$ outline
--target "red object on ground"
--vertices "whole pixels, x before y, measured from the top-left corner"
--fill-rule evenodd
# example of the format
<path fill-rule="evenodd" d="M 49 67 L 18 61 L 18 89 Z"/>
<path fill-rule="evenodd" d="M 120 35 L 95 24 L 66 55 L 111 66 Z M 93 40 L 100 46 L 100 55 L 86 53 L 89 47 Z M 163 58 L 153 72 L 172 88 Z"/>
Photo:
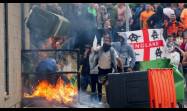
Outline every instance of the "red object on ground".
<path fill-rule="evenodd" d="M 153 108 L 176 108 L 176 96 L 174 80 L 173 75 L 173 70 L 171 69 L 149 69 L 148 72 L 149 91 L 150 95 L 150 107 Z"/>

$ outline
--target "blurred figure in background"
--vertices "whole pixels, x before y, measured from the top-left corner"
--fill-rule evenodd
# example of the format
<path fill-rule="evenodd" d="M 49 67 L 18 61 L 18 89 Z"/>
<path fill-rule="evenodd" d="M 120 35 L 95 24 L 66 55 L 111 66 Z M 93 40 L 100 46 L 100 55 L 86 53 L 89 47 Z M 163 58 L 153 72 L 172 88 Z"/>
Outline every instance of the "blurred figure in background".
<path fill-rule="evenodd" d="M 185 3 L 184 8 L 181 13 L 180 17 L 181 21 L 184 26 L 184 29 L 187 29 L 187 3 L 186 5 Z"/>
<path fill-rule="evenodd" d="M 155 13 L 153 8 L 150 4 L 146 4 L 145 9 L 146 10 L 142 12 L 140 16 L 140 21 L 141 29 L 148 29 L 149 28 L 147 22 L 147 21 L 149 18 L 150 17 Z"/>
<path fill-rule="evenodd" d="M 177 37 L 177 32 L 178 34 L 179 27 L 183 27 L 183 24 L 181 22 L 177 22 L 176 19 L 176 18 L 175 14 L 171 14 L 169 18 L 169 21 L 165 20 L 167 21 L 164 21 L 164 27 L 166 31 L 167 35 L 167 36 L 171 36 L 175 38 Z"/>
<path fill-rule="evenodd" d="M 97 13 L 97 32 L 96 36 L 99 44 L 100 44 L 101 38 L 103 34 L 104 26 L 106 19 L 107 21 L 109 17 L 106 7 L 103 5 L 98 4 L 97 9 L 96 7 Z"/>
<path fill-rule="evenodd" d="M 144 11 L 144 4 L 142 3 L 138 3 L 140 4 L 137 4 L 134 10 L 134 12 L 132 18 L 131 28 L 132 32 L 134 30 L 140 30 L 140 18 L 139 20 L 141 12 Z"/>
<path fill-rule="evenodd" d="M 177 21 L 181 21 L 181 18 L 180 18 L 182 11 L 184 8 L 184 3 L 178 3 L 178 7 L 175 9 L 176 19 Z"/>
<path fill-rule="evenodd" d="M 150 17 L 147 21 L 148 27 L 152 29 L 158 29 L 163 28 L 163 23 L 164 19 L 163 8 L 161 6 L 157 6 L 155 14 L 154 14 L 151 16 Z"/>
<path fill-rule="evenodd" d="M 180 60 L 180 53 L 176 50 L 176 46 L 174 42 L 174 40 L 172 36 L 168 36 L 168 38 L 166 42 L 166 46 L 164 48 L 164 57 L 168 58 L 169 60 L 170 58 L 170 64 L 174 65 L 175 67 L 179 68 Z"/>
<path fill-rule="evenodd" d="M 86 44 L 84 50 L 84 54 L 81 61 L 82 68 L 81 75 L 81 89 L 82 91 L 86 91 L 87 87 L 90 83 L 90 69 L 89 58 L 91 51 L 91 46 L 88 44 Z"/>

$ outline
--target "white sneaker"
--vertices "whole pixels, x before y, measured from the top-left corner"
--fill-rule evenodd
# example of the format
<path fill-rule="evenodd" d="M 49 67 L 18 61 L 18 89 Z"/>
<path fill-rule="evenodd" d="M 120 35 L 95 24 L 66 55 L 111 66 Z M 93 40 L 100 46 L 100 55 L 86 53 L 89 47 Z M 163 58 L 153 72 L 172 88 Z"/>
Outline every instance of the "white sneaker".
<path fill-rule="evenodd" d="M 100 102 L 97 104 L 101 105 L 104 103 Z"/>

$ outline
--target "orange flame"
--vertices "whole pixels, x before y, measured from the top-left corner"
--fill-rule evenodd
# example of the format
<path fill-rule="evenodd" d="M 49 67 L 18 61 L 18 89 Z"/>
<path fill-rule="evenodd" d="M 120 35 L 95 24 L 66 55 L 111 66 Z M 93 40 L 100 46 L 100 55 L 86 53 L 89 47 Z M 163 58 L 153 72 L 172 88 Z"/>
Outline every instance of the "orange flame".
<path fill-rule="evenodd" d="M 54 100 L 60 103 L 69 104 L 73 103 L 75 99 L 74 98 L 78 95 L 78 91 L 76 86 L 74 86 L 70 83 L 65 84 L 63 80 L 60 78 L 59 78 L 56 83 L 55 85 L 50 84 L 47 80 L 44 80 L 40 82 L 39 83 L 36 87 L 36 88 L 31 95 L 27 93 L 24 93 L 24 97 L 26 98 L 43 97 L 47 100 L 49 101 L 53 101 Z"/>

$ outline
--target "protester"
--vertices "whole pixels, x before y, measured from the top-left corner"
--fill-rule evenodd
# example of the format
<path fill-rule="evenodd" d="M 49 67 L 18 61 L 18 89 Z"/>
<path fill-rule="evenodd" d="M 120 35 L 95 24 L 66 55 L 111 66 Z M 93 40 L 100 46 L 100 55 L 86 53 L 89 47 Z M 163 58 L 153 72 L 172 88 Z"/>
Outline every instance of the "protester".
<path fill-rule="evenodd" d="M 91 48 L 90 45 L 87 44 L 85 47 L 84 51 L 84 55 L 83 55 L 81 63 L 82 67 L 81 76 L 81 87 L 82 91 L 86 91 L 87 87 L 90 83 L 90 67 L 89 60 L 89 56 L 91 52 Z"/>
<path fill-rule="evenodd" d="M 147 21 L 149 18 L 150 17 L 155 13 L 153 8 L 150 4 L 146 4 L 146 8 L 145 11 L 143 11 L 140 15 L 140 16 L 141 29 L 148 29 L 149 28 L 147 22 Z"/>
<path fill-rule="evenodd" d="M 173 37 L 169 36 L 171 37 L 168 37 L 168 39 L 166 43 L 165 49 L 164 56 L 165 57 L 169 59 L 170 59 L 170 64 L 171 64 L 178 68 L 180 63 L 180 54 L 176 49 L 176 48 Z"/>
<path fill-rule="evenodd" d="M 134 30 L 140 30 L 140 18 L 139 20 L 141 12 L 144 10 L 144 5 L 140 3 L 139 5 L 138 3 L 134 10 L 134 12 L 132 18 L 131 28 L 132 32 Z"/>
<path fill-rule="evenodd" d="M 164 28 L 165 28 L 167 32 L 166 31 L 168 37 L 169 36 L 173 36 L 175 39 L 176 37 L 180 26 L 180 29 L 182 27 L 183 29 L 183 24 L 181 22 L 177 22 L 176 19 L 176 18 L 175 14 L 171 14 L 169 18 L 169 21 L 165 21 L 164 24 Z"/>
<path fill-rule="evenodd" d="M 187 30 L 184 30 L 183 35 L 183 41 L 181 45 L 180 44 L 180 49 L 184 51 L 186 51 L 187 38 Z"/>
<path fill-rule="evenodd" d="M 127 43 L 127 37 L 125 36 L 119 36 L 120 38 L 120 42 L 113 42 L 112 45 L 117 51 L 120 58 L 122 59 L 123 63 L 122 62 L 123 69 L 119 69 L 119 68 L 118 66 L 118 71 L 121 72 L 129 72 L 129 71 L 131 72 L 134 67 L 136 61 L 135 54 L 135 53 L 133 49 L 130 45 L 130 44 Z"/>
<path fill-rule="evenodd" d="M 113 40 L 114 42 L 118 42 L 119 41 L 118 37 L 119 39 L 118 35 L 118 32 L 125 32 L 126 30 L 125 24 L 124 24 L 120 21 L 116 21 L 116 24 L 113 28 L 112 34 L 113 36 Z"/>
<path fill-rule="evenodd" d="M 183 40 L 183 27 L 178 27 L 177 37 L 175 39 L 176 45 L 179 46 L 182 44 Z"/>
<path fill-rule="evenodd" d="M 183 9 L 184 9 L 184 3 L 178 3 L 178 6 L 175 11 L 176 17 L 178 22 L 179 21 L 181 20 L 180 17 L 181 14 Z"/>
<path fill-rule="evenodd" d="M 181 13 L 181 17 L 180 15 L 181 21 L 183 23 L 184 27 L 184 29 L 187 29 L 187 4 L 185 4 L 184 7 L 183 11 Z"/>
<path fill-rule="evenodd" d="M 109 34 L 104 34 L 104 42 L 103 46 L 99 47 L 98 49 L 94 49 L 95 53 L 98 53 L 96 54 L 97 58 L 96 56 L 96 61 L 93 61 L 94 58 L 91 58 L 91 61 L 95 62 L 93 63 L 93 67 L 97 66 L 98 63 L 98 71 L 99 69 L 98 76 L 99 80 L 98 89 L 98 94 L 99 100 L 101 103 L 102 97 L 102 85 L 106 83 L 107 79 L 107 77 L 108 73 L 112 73 L 113 69 L 116 73 L 117 69 L 117 61 L 120 61 L 119 57 L 116 51 L 112 46 L 111 48 L 111 36 L 110 38 Z"/>
<path fill-rule="evenodd" d="M 108 16 L 110 15 L 108 15 L 106 7 L 103 5 L 98 5 L 97 9 L 96 7 L 97 15 L 97 36 L 96 36 L 98 40 L 99 45 L 100 43 L 103 32 L 105 22 L 107 21 L 109 17 Z"/>
<path fill-rule="evenodd" d="M 147 21 L 148 27 L 152 29 L 155 29 L 153 28 L 158 29 L 163 28 L 164 15 L 163 14 L 163 8 L 160 6 L 158 6 L 156 10 L 155 14 L 154 14 L 151 16 L 150 17 Z"/>

